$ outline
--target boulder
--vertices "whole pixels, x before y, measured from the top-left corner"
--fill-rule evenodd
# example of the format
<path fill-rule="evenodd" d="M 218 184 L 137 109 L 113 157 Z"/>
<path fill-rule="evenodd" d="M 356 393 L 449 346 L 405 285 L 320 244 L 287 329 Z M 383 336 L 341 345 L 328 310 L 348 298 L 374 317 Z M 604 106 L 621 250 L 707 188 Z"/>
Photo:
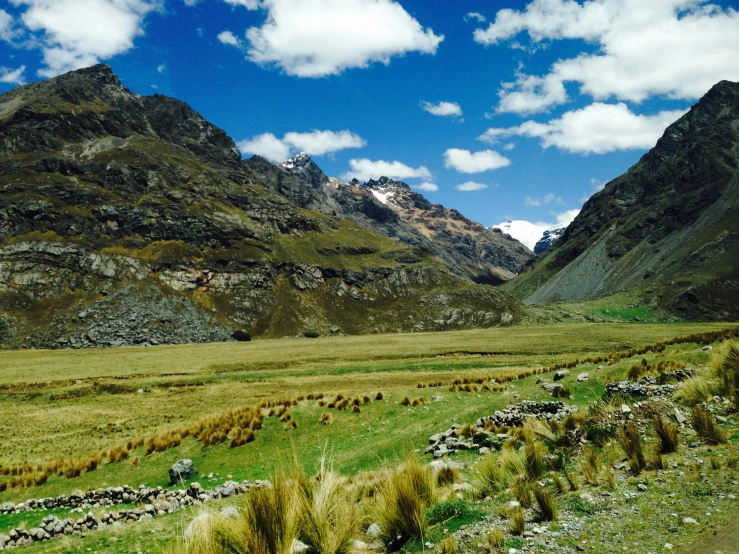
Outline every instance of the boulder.
<path fill-rule="evenodd" d="M 199 473 L 193 461 L 189 459 L 184 459 L 176 462 L 169 470 L 170 484 L 173 485 L 183 481 L 187 481 Z"/>

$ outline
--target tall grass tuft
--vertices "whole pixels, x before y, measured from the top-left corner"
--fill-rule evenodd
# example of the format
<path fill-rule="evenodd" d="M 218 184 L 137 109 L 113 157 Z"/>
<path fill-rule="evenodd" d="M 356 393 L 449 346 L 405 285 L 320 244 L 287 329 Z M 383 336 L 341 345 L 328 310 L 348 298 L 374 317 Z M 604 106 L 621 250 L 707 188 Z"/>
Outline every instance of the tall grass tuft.
<path fill-rule="evenodd" d="M 350 551 L 353 540 L 359 530 L 359 516 L 356 504 L 344 481 L 332 470 L 326 470 L 322 461 L 319 477 L 312 485 L 302 487 L 298 495 L 298 526 L 300 540 L 309 546 L 309 551 L 321 554 L 346 554 Z"/>
<path fill-rule="evenodd" d="M 714 445 L 723 444 L 727 442 L 726 434 L 719 428 L 715 418 L 710 412 L 699 406 L 697 406 L 692 410 L 690 420 L 693 428 L 696 432 L 706 443 Z"/>
<path fill-rule="evenodd" d="M 723 355 L 719 358 L 717 366 L 718 374 L 722 379 L 723 388 L 722 392 L 725 397 L 733 398 L 735 410 L 739 412 L 739 344 L 735 340 L 725 342 Z"/>
<path fill-rule="evenodd" d="M 630 468 L 635 475 L 639 475 L 642 469 L 646 468 L 646 461 L 643 452 L 640 434 L 638 428 L 633 422 L 629 422 L 621 431 L 619 435 L 619 442 L 627 458 Z"/>
<path fill-rule="evenodd" d="M 599 486 L 598 478 L 601 468 L 601 461 L 593 448 L 586 450 L 585 455 L 585 459 L 582 468 L 583 477 L 585 482 L 593 486 Z"/>
<path fill-rule="evenodd" d="M 474 467 L 471 480 L 476 493 L 481 498 L 490 497 L 506 486 L 506 476 L 496 457 L 490 454 L 481 457 Z"/>
<path fill-rule="evenodd" d="M 674 399 L 681 404 L 691 407 L 693 407 L 709 399 L 711 394 L 708 382 L 703 376 L 696 376 L 685 380 L 675 394 Z"/>
<path fill-rule="evenodd" d="M 664 420 L 661 416 L 655 416 L 653 423 L 654 430 L 659 440 L 659 452 L 662 454 L 668 454 L 676 451 L 678 446 L 678 436 L 677 427 L 672 422 Z"/>
<path fill-rule="evenodd" d="M 389 551 L 396 551 L 411 539 L 423 540 L 426 530 L 425 512 L 435 501 L 435 486 L 431 469 L 421 465 L 417 458 L 413 457 L 390 473 L 381 487 L 374 506 L 375 517 L 381 529 L 380 538 Z"/>
<path fill-rule="evenodd" d="M 525 528 L 525 523 L 523 511 L 519 506 L 512 511 L 511 518 L 510 530 L 513 535 L 520 536 L 524 534 Z"/>
<path fill-rule="evenodd" d="M 557 502 L 554 495 L 537 485 L 535 485 L 533 489 L 533 493 L 539 508 L 539 513 L 543 521 L 556 521 L 558 513 Z"/>

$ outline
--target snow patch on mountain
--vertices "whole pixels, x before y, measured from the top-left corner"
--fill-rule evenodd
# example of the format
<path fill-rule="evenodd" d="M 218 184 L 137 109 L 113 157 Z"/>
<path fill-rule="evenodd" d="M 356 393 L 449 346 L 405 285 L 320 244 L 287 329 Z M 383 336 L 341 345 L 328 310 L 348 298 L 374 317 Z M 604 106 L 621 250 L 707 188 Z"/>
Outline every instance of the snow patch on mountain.
<path fill-rule="evenodd" d="M 503 232 L 511 236 L 523 244 L 532 251 L 533 251 L 537 243 L 543 237 L 544 233 L 553 226 L 545 223 L 533 223 L 528 221 L 518 220 L 504 222 L 493 226 L 494 229 L 499 229 Z"/>

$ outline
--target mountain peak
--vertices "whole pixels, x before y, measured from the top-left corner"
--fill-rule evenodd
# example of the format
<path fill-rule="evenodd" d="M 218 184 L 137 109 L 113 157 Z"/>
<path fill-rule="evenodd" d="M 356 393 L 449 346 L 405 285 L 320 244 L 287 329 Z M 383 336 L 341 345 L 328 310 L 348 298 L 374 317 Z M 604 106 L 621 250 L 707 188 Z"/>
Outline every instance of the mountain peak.
<path fill-rule="evenodd" d="M 280 164 L 286 171 L 300 180 L 309 184 L 314 188 L 319 188 L 328 183 L 328 178 L 307 153 L 302 152 Z"/>
<path fill-rule="evenodd" d="M 391 198 L 396 202 L 400 197 L 405 196 L 412 192 L 409 186 L 405 183 L 400 181 L 396 181 L 387 177 L 383 176 L 376 180 L 371 179 L 364 185 L 373 195 L 377 200 L 383 204 L 387 204 Z"/>

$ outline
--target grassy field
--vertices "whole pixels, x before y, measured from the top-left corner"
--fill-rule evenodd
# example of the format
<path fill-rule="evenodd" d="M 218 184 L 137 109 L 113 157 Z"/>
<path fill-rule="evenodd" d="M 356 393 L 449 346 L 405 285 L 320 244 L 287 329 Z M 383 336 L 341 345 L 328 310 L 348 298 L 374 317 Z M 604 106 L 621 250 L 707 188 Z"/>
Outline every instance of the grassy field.
<path fill-rule="evenodd" d="M 589 363 L 586 359 L 667 341 L 676 337 L 720 330 L 727 325 L 671 324 L 578 324 L 438 333 L 263 341 L 245 343 L 74 351 L 21 351 L 0 353 L 0 465 L 6 467 L 88 456 L 137 439 L 146 439 L 167 430 L 190 426 L 204 418 L 265 401 L 322 393 L 329 399 L 339 393 L 373 398 L 379 390 L 385 398 L 361 405 L 361 413 L 331 409 L 306 399 L 288 409 L 298 428 L 288 431 L 276 417 L 267 417 L 253 442 L 234 449 L 227 443 L 205 446 L 192 437 L 163 452 L 147 454 L 143 445 L 132 450 L 127 461 L 104 464 L 71 480 L 55 475 L 40 487 L 12 488 L 0 493 L 0 503 L 110 486 L 129 485 L 167 486 L 169 465 L 181 458 L 193 458 L 200 471 L 199 481 L 206 487 L 222 483 L 229 476 L 238 480 L 267 478 L 297 457 L 309 473 L 314 472 L 325 452 L 345 476 L 393 464 L 425 445 L 429 435 L 447 429 L 452 422 L 469 423 L 520 399 L 549 399 L 530 372 L 568 361 L 574 368 L 564 383 L 574 391 L 572 402 L 584 407 L 600 397 L 606 382 L 623 379 L 634 362 L 668 360 L 691 366 L 708 366 L 712 355 L 696 343 L 671 345 L 663 352 L 650 352 L 608 364 Z M 144 551 L 159 552 L 172 537 L 171 530 L 191 515 L 175 514 L 149 523 L 134 525 L 135 531 L 113 530 L 58 542 L 47 551 L 73 552 L 82 547 L 108 552 L 132 552 L 149 532 L 157 537 Z M 463 378 L 501 378 L 514 377 L 504 392 L 450 392 L 447 386 L 419 389 L 417 385 Z M 37 524 L 45 512 L 18 516 L 0 516 L 0 533 L 19 523 Z M 404 397 L 425 397 L 429 402 L 413 407 L 400 403 Z M 318 422 L 323 413 L 330 413 L 334 423 L 325 426 Z M 578 372 L 590 372 L 591 380 L 578 385 Z"/>

